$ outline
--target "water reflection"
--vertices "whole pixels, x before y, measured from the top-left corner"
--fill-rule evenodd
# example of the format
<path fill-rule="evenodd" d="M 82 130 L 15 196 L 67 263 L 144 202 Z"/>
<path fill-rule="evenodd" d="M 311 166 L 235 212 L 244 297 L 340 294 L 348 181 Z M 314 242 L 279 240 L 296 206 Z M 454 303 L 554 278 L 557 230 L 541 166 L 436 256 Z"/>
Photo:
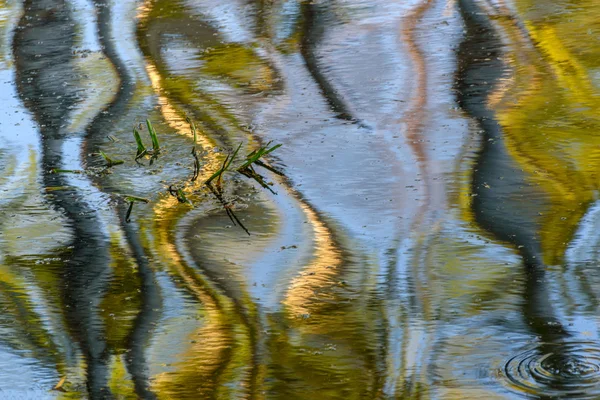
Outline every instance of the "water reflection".
<path fill-rule="evenodd" d="M 203 0 L 92 1 L 84 0 L 0 0 L 0 72 L 4 110 L 0 119 L 0 309 L 1 393 L 19 398 L 300 398 L 304 399 L 477 398 L 596 398 L 600 389 L 598 347 L 598 197 L 596 123 L 598 88 L 596 2 L 528 0 L 301 1 Z M 271 140 L 284 145 L 269 161 L 285 171 L 285 177 L 267 173 L 275 195 L 231 175 L 223 192 L 253 235 L 237 229 L 203 183 L 241 141 L 244 154 Z M 150 117 L 160 136 L 163 151 L 153 164 L 136 165 L 132 126 Z M 127 162 L 105 175 L 52 174 L 52 168 L 79 169 L 101 165 L 99 150 Z M 198 126 L 197 148 L 202 155 L 198 181 L 193 182 L 192 136 L 187 116 Z M 136 206 L 128 224 L 123 193 L 148 198 L 151 204 Z M 166 191 L 172 183 L 184 187 L 194 205 L 180 204 Z"/>

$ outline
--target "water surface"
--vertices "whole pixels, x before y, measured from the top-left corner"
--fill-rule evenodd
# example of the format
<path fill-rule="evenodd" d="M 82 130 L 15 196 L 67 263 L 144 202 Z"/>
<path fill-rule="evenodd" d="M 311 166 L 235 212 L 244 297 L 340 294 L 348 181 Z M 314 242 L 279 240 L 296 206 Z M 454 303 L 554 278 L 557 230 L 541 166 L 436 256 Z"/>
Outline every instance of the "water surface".
<path fill-rule="evenodd" d="M 600 160 L 600 44 L 599 5 L 594 0 L 311 0 L 0 0 L 0 244 L 0 397 L 26 399 L 594 399 L 600 396 L 599 294 Z M 234 225 L 224 208 L 204 184 L 238 145 L 243 156 L 269 143 L 283 145 L 266 159 L 285 176 L 262 169 L 271 191 L 237 173 L 225 174 L 223 195 L 251 235 Z M 161 154 L 135 162 L 134 125 L 149 146 L 146 117 L 160 134 Z M 54 169 L 100 171 L 104 163 L 99 151 L 126 162 L 99 174 L 53 173 Z M 196 121 L 199 179 L 192 181 L 194 139 L 186 118 Z M 168 192 L 171 185 L 182 187 L 193 205 L 180 203 Z M 126 194 L 149 199 L 149 204 L 136 203 L 128 219 Z"/>

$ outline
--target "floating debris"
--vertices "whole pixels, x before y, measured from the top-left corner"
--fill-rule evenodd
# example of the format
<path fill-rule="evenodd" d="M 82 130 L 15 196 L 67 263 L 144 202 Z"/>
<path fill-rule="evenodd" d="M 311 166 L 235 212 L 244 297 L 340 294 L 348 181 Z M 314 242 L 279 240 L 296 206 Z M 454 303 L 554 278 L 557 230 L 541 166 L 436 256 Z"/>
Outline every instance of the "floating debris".
<path fill-rule="evenodd" d="M 134 203 L 139 202 L 146 203 L 146 204 L 150 202 L 150 200 L 145 198 L 135 196 L 131 195 L 125 195 L 125 201 L 129 203 L 129 206 L 126 215 L 125 219 L 128 224 L 131 221 L 130 218 L 131 213 L 133 209 Z"/>
<path fill-rule="evenodd" d="M 55 168 L 50 170 L 50 173 L 56 174 L 61 173 L 84 174 L 86 172 L 82 170 L 75 170 L 59 169 Z"/>
<path fill-rule="evenodd" d="M 66 376 L 63 376 L 59 381 L 52 389 L 53 390 L 57 391 L 66 392 L 66 391 L 63 387 L 63 386 L 66 381 Z"/>
<path fill-rule="evenodd" d="M 70 186 L 49 186 L 51 187 L 46 187 L 45 190 L 47 193 L 57 191 L 70 190 L 74 188 Z"/>
<path fill-rule="evenodd" d="M 193 206 L 192 202 L 186 197 L 185 193 L 182 188 L 177 187 L 173 185 L 169 186 L 168 191 L 172 196 L 176 197 L 179 203 L 186 203 Z"/>

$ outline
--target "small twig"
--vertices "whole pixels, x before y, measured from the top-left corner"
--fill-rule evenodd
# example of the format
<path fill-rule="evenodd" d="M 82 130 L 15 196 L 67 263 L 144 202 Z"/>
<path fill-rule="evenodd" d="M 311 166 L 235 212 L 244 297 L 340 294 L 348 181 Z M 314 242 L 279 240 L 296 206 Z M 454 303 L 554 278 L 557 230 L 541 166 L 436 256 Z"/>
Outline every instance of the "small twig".
<path fill-rule="evenodd" d="M 194 158 L 194 171 L 193 175 L 191 179 L 191 182 L 195 182 L 197 179 L 199 175 L 200 169 L 200 161 L 197 154 L 195 146 L 192 149 L 192 153 L 191 153 Z"/>
<path fill-rule="evenodd" d="M 114 160 L 110 158 L 107 154 L 100 150 L 99 153 L 100 156 L 105 160 L 107 168 L 110 168 L 114 166 L 124 164 L 124 161 L 122 160 Z"/>
<path fill-rule="evenodd" d="M 52 390 L 57 391 L 66 392 L 66 391 L 63 387 L 63 386 L 66 381 L 66 376 L 63 376 L 59 381 L 52 389 Z"/>
<path fill-rule="evenodd" d="M 280 176 L 285 176 L 285 174 L 281 171 L 259 160 L 258 160 L 254 162 L 256 163 L 255 164 L 260 166 Z"/>
<path fill-rule="evenodd" d="M 134 205 L 134 201 L 130 201 L 129 204 L 129 206 L 126 215 L 125 219 L 127 224 L 128 223 L 131 222 L 130 217 Z"/>
<path fill-rule="evenodd" d="M 264 188 L 268 190 L 272 193 L 276 195 L 277 194 L 265 180 L 263 176 L 259 174 L 258 174 L 251 166 L 244 169 L 238 169 L 238 172 L 249 178 L 253 179 L 260 185 Z"/>
<path fill-rule="evenodd" d="M 233 224 L 235 226 L 239 225 L 249 236 L 251 235 L 249 231 L 237 217 L 232 209 L 232 205 L 224 200 L 221 192 L 217 189 L 213 187 L 210 183 L 205 184 L 209 189 L 215 196 L 221 204 L 225 210 L 229 218 Z"/>
<path fill-rule="evenodd" d="M 57 168 L 49 170 L 51 171 L 49 172 L 54 174 L 59 173 L 65 173 L 82 174 L 86 172 L 82 170 L 75 170 L 59 169 L 55 169 Z"/>
<path fill-rule="evenodd" d="M 138 202 L 149 203 L 150 200 L 145 198 L 140 197 L 131 195 L 126 195 L 125 197 L 125 201 L 129 203 L 129 206 L 125 217 L 126 223 L 128 223 L 132 220 L 130 220 L 130 216 L 132 212 L 134 204 L 134 203 Z"/>
<path fill-rule="evenodd" d="M 191 131 L 192 131 L 194 143 L 191 154 L 194 158 L 194 171 L 193 175 L 191 179 L 191 182 L 195 182 L 197 179 L 199 175 L 200 169 L 200 160 L 199 160 L 196 148 L 197 142 L 197 133 L 195 125 L 192 120 L 188 117 L 186 117 L 186 121 L 189 123 Z"/>

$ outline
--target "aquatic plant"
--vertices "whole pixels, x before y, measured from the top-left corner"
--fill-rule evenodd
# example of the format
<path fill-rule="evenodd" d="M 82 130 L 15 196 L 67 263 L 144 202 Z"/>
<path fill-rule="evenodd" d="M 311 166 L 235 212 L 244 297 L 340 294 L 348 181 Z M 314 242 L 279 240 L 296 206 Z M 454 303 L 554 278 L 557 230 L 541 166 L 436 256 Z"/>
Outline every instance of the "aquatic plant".
<path fill-rule="evenodd" d="M 223 179 L 226 172 L 235 172 L 254 180 L 262 187 L 275 194 L 277 193 L 271 188 L 272 183 L 266 181 L 265 177 L 255 171 L 254 166 L 259 166 L 283 177 L 283 173 L 262 160 L 265 156 L 280 148 L 281 143 L 270 147 L 271 141 L 265 145 L 251 152 L 235 167 L 236 160 L 244 143 L 240 143 L 234 151 L 227 154 L 219 169 L 212 174 L 203 184 L 215 197 L 225 210 L 229 218 L 235 226 L 240 226 L 246 233 L 250 235 L 249 231 L 235 214 L 233 210 L 234 206 L 233 202 L 226 200 Z M 150 120 L 145 119 L 152 145 L 151 149 L 146 148 L 142 139 L 140 132 L 137 127 L 133 127 L 133 134 L 137 148 L 134 161 L 141 165 L 139 159 L 147 155 L 151 155 L 150 162 L 151 166 L 161 149 L 157 134 Z M 89 167 L 83 170 L 51 169 L 51 173 L 62 173 L 83 174 L 93 176 L 101 176 L 110 173 L 109 168 L 126 163 L 122 160 L 116 160 L 100 149 L 97 154 L 103 158 L 106 164 L 103 168 Z M 194 171 L 190 182 L 195 182 L 199 176 L 201 166 L 200 161 L 200 155 L 197 148 L 197 129 L 193 121 L 188 116 L 185 121 L 189 124 L 193 137 L 193 144 L 191 153 L 194 160 Z M 193 206 L 192 202 L 188 197 L 182 186 L 175 183 L 168 186 L 167 193 L 176 198 L 179 203 Z M 124 200 L 128 205 L 125 220 L 130 223 L 130 217 L 135 203 L 150 203 L 149 199 L 139 197 L 131 195 L 123 195 Z M 114 142 L 116 138 L 111 139 L 109 134 L 109 139 Z M 143 128 L 140 123 L 139 128 Z"/>
<path fill-rule="evenodd" d="M 151 156 L 149 164 L 152 165 L 154 161 L 158 156 L 160 152 L 160 147 L 157 134 L 150 120 L 146 118 L 146 122 L 151 140 L 152 144 Z"/>

